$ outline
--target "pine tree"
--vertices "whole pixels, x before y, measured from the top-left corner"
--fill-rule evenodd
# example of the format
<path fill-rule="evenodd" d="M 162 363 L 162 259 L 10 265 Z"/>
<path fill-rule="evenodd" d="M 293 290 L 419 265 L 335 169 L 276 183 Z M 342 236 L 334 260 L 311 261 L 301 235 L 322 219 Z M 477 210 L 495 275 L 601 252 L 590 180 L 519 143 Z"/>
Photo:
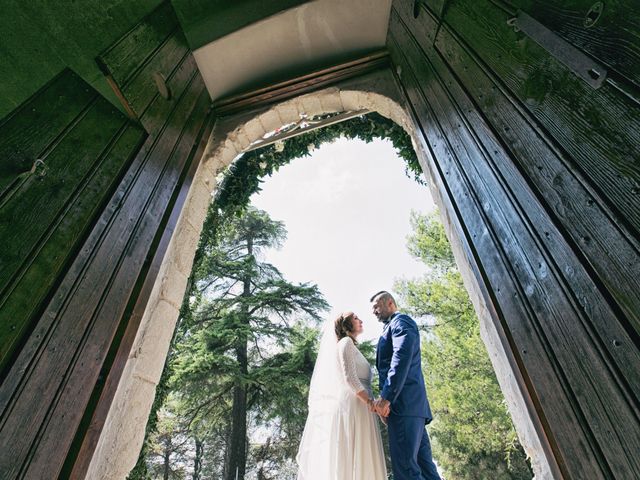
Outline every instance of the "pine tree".
<path fill-rule="evenodd" d="M 189 315 L 182 321 L 172 364 L 173 376 L 171 382 L 173 389 L 180 392 L 189 424 L 223 425 L 227 421 L 224 478 L 228 480 L 244 480 L 248 453 L 247 417 L 251 410 L 268 421 L 276 416 L 268 414 L 267 404 L 277 398 L 282 404 L 282 392 L 302 381 L 305 386 L 311 374 L 299 371 L 299 359 L 291 348 L 301 334 L 300 328 L 294 328 L 298 319 L 317 319 L 320 312 L 328 307 L 316 286 L 308 284 L 293 284 L 286 281 L 275 267 L 260 260 L 260 254 L 267 248 L 280 246 L 286 234 L 283 224 L 270 219 L 266 213 L 249 207 L 241 215 L 231 218 L 216 228 L 215 239 L 205 242 L 194 276 L 195 280 Z M 314 364 L 303 358 L 307 370 Z"/>

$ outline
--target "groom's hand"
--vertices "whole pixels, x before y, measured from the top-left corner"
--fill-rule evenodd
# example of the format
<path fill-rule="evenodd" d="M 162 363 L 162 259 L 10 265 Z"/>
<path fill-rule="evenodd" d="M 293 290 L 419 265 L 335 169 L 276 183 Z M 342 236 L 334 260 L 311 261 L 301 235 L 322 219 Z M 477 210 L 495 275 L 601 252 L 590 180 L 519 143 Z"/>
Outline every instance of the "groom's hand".
<path fill-rule="evenodd" d="M 381 417 L 388 417 L 390 413 L 390 402 L 387 400 L 383 398 L 378 398 L 375 402 L 374 406 L 377 414 L 378 413 Z"/>

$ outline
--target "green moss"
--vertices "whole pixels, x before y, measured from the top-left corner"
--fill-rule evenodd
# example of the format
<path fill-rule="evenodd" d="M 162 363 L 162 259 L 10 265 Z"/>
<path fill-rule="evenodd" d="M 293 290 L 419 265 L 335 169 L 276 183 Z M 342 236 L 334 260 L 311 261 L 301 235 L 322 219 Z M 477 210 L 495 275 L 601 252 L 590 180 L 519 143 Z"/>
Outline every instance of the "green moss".
<path fill-rule="evenodd" d="M 95 57 L 108 47 L 162 3 L 161 0 L 84 0 L 80 2 L 58 2 L 37 0 L 27 1 L 9 0 L 3 7 L 0 17 L 0 69 L 3 79 L 0 83 L 0 118 L 4 117 L 46 84 L 66 67 L 70 68 L 119 108 L 119 104 L 95 62 Z"/>

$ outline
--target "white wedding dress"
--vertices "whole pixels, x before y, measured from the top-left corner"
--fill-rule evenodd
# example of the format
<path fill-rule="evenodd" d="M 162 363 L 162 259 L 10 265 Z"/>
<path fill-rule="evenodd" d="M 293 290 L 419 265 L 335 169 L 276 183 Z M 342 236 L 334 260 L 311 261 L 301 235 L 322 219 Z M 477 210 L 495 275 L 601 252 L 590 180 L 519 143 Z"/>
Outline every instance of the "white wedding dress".
<path fill-rule="evenodd" d="M 336 343 L 332 329 L 325 329 L 310 388 L 309 401 L 309 413 L 297 457 L 298 467 L 298 480 L 386 480 L 387 476 L 378 419 L 355 394 L 362 389 L 366 389 L 371 397 L 372 370 L 368 362 L 348 336 Z"/>

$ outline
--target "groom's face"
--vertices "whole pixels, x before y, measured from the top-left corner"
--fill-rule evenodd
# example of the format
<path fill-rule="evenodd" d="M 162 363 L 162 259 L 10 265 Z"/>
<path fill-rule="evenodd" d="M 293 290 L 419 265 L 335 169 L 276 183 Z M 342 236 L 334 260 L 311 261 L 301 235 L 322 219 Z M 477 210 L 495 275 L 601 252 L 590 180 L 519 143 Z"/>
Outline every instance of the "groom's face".
<path fill-rule="evenodd" d="M 376 298 L 372 304 L 372 308 L 373 314 L 377 317 L 379 321 L 384 321 L 390 317 L 393 312 L 392 303 L 390 300 L 382 298 Z"/>

